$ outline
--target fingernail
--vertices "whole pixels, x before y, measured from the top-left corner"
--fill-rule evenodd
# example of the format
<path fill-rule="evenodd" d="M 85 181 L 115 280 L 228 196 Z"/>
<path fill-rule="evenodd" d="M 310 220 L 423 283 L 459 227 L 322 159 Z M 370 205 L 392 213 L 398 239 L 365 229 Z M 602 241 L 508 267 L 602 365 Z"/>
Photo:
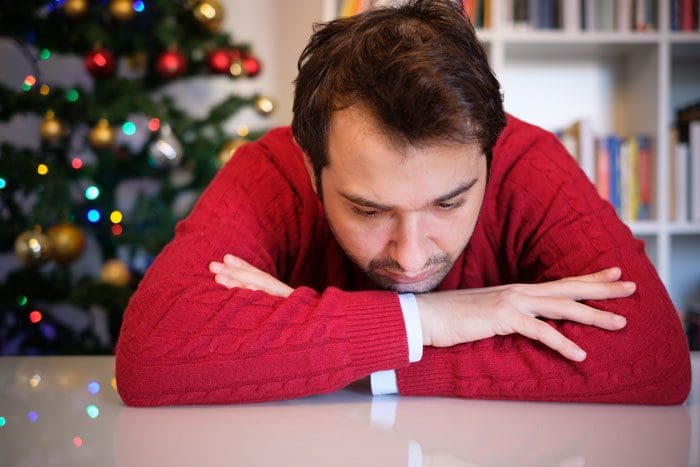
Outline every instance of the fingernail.
<path fill-rule="evenodd" d="M 576 361 L 581 361 L 585 360 L 586 356 L 586 352 L 581 349 L 577 349 L 579 350 L 575 351 L 574 356 Z"/>
<path fill-rule="evenodd" d="M 616 325 L 622 327 L 626 325 L 627 321 L 624 317 L 619 315 L 615 315 L 613 319 Z"/>
<path fill-rule="evenodd" d="M 627 281 L 629 282 L 624 282 L 623 285 L 624 288 L 630 291 L 632 291 L 636 290 L 636 284 L 635 282 Z"/>
<path fill-rule="evenodd" d="M 611 271 L 610 273 L 611 275 L 616 277 L 620 275 L 621 273 L 621 272 L 620 268 L 616 267 L 612 267 L 610 271 Z"/>
<path fill-rule="evenodd" d="M 233 255 L 229 254 L 228 254 L 224 256 L 224 262 L 227 264 L 232 265 L 236 265 L 237 261 L 237 260 Z"/>
<path fill-rule="evenodd" d="M 210 270 L 217 273 L 221 271 L 223 266 L 221 263 L 215 262 L 211 262 L 209 265 Z"/>

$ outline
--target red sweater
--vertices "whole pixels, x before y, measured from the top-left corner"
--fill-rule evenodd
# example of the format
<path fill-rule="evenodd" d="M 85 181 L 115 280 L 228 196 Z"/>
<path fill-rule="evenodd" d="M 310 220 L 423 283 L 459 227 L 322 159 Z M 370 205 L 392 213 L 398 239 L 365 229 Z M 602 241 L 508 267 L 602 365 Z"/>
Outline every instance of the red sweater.
<path fill-rule="evenodd" d="M 138 406 L 248 402 L 293 398 L 334 391 L 379 370 L 395 369 L 401 395 L 433 395 L 491 399 L 669 404 L 683 403 L 690 389 L 689 352 L 678 315 L 645 252 L 643 242 L 636 240 L 552 134 L 511 117 L 495 149 L 485 200 L 473 236 L 438 290 L 477 288 L 517 282 L 535 283 L 594 272 L 608 267 L 621 266 L 624 280 L 636 281 L 638 290 L 628 298 L 586 303 L 626 316 L 628 325 L 616 333 L 564 320 L 549 323 L 586 350 L 589 356 L 581 363 L 570 361 L 537 342 L 518 335 L 500 336 L 446 348 L 425 347 L 422 361 L 409 364 L 405 327 L 396 292 L 373 290 L 366 277 L 344 255 L 330 231 L 289 127 L 274 129 L 257 142 L 244 146 L 211 182 L 188 217 L 177 225 L 175 235 L 147 272 L 126 311 L 116 353 L 118 391 L 126 404 Z M 221 260 L 225 253 L 238 255 L 297 289 L 285 300 L 257 291 L 225 288 L 215 283 L 207 263 Z"/>

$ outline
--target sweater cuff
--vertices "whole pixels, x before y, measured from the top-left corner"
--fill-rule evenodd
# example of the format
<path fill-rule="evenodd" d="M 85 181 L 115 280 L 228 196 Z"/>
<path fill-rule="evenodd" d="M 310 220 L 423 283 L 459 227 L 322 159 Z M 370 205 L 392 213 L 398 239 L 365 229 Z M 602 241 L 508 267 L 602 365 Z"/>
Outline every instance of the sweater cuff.
<path fill-rule="evenodd" d="M 337 329 L 341 334 L 340 338 L 350 344 L 348 347 L 350 360 L 353 367 L 362 368 L 365 375 L 377 371 L 404 367 L 408 365 L 408 345 L 403 315 L 397 293 L 385 291 L 370 291 L 346 292 L 330 287 L 323 295 L 322 300 L 337 301 L 337 307 L 344 316 L 342 329 Z"/>

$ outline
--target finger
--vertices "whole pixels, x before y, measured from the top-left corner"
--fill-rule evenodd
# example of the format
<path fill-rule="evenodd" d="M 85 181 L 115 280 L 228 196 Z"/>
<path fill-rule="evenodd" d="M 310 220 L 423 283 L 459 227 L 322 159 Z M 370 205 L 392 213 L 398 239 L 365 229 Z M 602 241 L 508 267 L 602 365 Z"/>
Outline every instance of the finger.
<path fill-rule="evenodd" d="M 567 320 L 579 323 L 593 326 L 612 331 L 616 331 L 625 327 L 627 323 L 626 318 L 617 314 L 597 309 L 568 299 L 552 298 L 529 298 L 525 297 L 522 304 L 532 313 L 534 312 L 536 316 L 541 316 L 547 318 L 561 320 Z"/>
<path fill-rule="evenodd" d="M 592 273 L 578 276 L 574 276 L 565 278 L 559 280 L 563 282 L 570 281 L 597 282 L 607 282 L 616 281 L 620 279 L 622 273 L 620 267 L 611 267 Z"/>
<path fill-rule="evenodd" d="M 537 284 L 531 284 L 526 286 L 522 291 L 531 296 L 544 297 L 553 297 L 566 298 L 577 301 L 584 300 L 602 300 L 627 297 L 633 294 L 636 290 L 636 283 L 629 281 L 601 282 L 594 282 L 568 280 Z"/>
<path fill-rule="evenodd" d="M 524 315 L 521 315 L 522 319 L 517 319 L 513 328 L 515 332 L 531 339 L 536 340 L 559 353 L 566 358 L 578 362 L 583 361 L 586 357 L 585 351 L 572 341 L 557 331 L 551 326 L 544 322 L 535 318 Z"/>
<path fill-rule="evenodd" d="M 214 281 L 219 284 L 224 286 L 229 289 L 234 288 L 241 287 L 241 284 L 233 279 L 233 278 L 227 275 L 223 274 L 216 274 L 214 277 Z"/>
<path fill-rule="evenodd" d="M 249 268 L 242 268 L 231 266 L 226 268 L 224 274 L 239 284 L 243 288 L 254 290 L 261 290 L 271 295 L 286 298 L 295 290 L 267 273 L 253 267 Z"/>

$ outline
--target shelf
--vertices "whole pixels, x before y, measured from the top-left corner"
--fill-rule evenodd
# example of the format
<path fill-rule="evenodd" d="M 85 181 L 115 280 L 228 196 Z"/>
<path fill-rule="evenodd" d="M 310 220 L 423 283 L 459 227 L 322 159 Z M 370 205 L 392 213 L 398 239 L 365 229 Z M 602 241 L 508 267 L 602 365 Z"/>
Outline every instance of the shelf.
<path fill-rule="evenodd" d="M 540 31 L 534 30 L 528 31 L 508 30 L 503 32 L 503 37 L 506 42 L 516 42 L 520 44 L 656 44 L 660 37 L 658 33 L 636 33 L 630 32 L 626 33 L 604 32 L 581 32 L 551 31 Z"/>
<path fill-rule="evenodd" d="M 700 43 L 700 33 L 694 32 L 669 32 L 667 37 L 671 43 Z"/>
<path fill-rule="evenodd" d="M 674 223 L 669 225 L 669 233 L 676 235 L 700 235 L 700 222 L 694 222 L 692 223 Z"/>
<path fill-rule="evenodd" d="M 632 231 L 634 235 L 658 235 L 660 228 L 659 222 L 650 220 L 648 221 L 639 221 L 625 222 Z"/>

